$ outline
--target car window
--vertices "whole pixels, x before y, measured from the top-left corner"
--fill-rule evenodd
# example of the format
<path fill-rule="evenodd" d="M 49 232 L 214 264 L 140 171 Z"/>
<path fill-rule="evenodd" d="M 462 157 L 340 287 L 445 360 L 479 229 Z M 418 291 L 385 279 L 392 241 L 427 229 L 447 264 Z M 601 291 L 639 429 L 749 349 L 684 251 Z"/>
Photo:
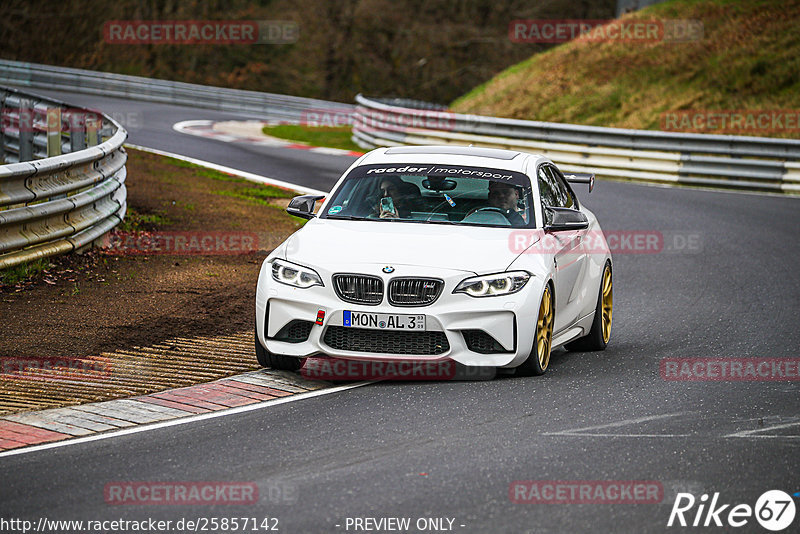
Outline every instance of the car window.
<path fill-rule="evenodd" d="M 541 200 L 543 206 L 559 206 L 555 192 L 556 186 L 553 175 L 546 171 L 546 166 L 543 165 L 538 168 L 537 177 Z"/>
<path fill-rule="evenodd" d="M 459 224 L 481 226 L 502 226 L 523 227 L 536 226 L 533 211 L 533 195 L 530 180 L 525 174 L 512 171 L 478 167 L 464 167 L 455 165 L 419 164 L 373 164 L 352 169 L 338 189 L 333 192 L 322 218 L 388 220 L 400 222 Z"/>
<path fill-rule="evenodd" d="M 561 207 L 574 208 L 576 203 L 574 198 L 564 179 L 560 174 L 557 169 L 550 165 L 541 165 L 538 170 L 537 177 L 543 206 Z"/>
<path fill-rule="evenodd" d="M 577 200 L 571 188 L 563 175 L 555 166 L 547 165 L 548 170 L 553 174 L 555 180 L 559 187 L 560 194 L 560 198 L 563 199 L 564 205 L 561 207 L 578 208 Z"/>

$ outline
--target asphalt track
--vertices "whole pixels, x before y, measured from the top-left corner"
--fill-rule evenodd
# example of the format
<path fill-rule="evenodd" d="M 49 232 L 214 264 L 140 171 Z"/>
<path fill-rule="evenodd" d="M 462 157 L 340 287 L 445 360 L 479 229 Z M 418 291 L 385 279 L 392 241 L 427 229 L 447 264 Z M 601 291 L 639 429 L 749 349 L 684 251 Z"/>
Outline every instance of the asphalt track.
<path fill-rule="evenodd" d="M 695 239 L 693 248 L 614 256 L 615 312 L 611 344 L 603 353 L 554 353 L 547 376 L 536 378 L 503 377 L 487 382 L 382 383 L 235 415 L 92 442 L 1 458 L 0 517 L 66 519 L 169 519 L 209 517 L 277 517 L 281 532 L 348 532 L 346 518 L 365 517 L 452 517 L 455 532 L 653 532 L 698 530 L 666 527 L 676 492 L 719 494 L 720 503 L 753 505 L 767 489 L 800 492 L 800 381 L 666 381 L 659 374 L 663 358 L 797 358 L 800 344 L 799 199 L 599 182 L 592 194 L 578 193 L 608 231 L 665 232 L 667 246 L 681 245 L 684 238 Z M 142 128 L 130 130 L 130 141 L 325 190 L 353 158 L 221 143 L 174 133 L 170 126 L 179 120 L 236 118 L 232 114 L 63 94 L 73 104 L 90 104 L 108 111 L 141 113 Z M 113 481 L 245 481 L 258 483 L 262 496 L 257 504 L 244 506 L 111 506 L 104 501 L 103 486 Z M 662 482 L 665 496 L 661 504 L 512 504 L 508 487 L 515 480 L 641 480 Z M 753 518 L 738 532 L 765 532 Z M 800 525 L 799 516 L 787 532 Z"/>
<path fill-rule="evenodd" d="M 327 191 L 335 181 L 353 160 L 353 158 L 302 151 L 235 143 L 223 143 L 215 140 L 179 134 L 171 128 L 175 123 L 195 119 L 218 120 L 242 120 L 258 118 L 251 115 L 191 108 L 179 106 L 40 89 L 26 89 L 21 87 L 17 89 L 56 98 L 72 105 L 98 109 L 109 114 L 126 128 L 129 134 L 127 143 L 167 151 L 274 178 L 282 176 L 288 181 Z"/>

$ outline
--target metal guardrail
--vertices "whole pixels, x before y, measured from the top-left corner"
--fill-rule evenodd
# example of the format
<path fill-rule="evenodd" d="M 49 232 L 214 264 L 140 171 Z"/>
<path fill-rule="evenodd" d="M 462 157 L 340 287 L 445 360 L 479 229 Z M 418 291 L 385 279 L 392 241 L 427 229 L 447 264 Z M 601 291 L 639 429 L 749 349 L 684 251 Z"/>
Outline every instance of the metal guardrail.
<path fill-rule="evenodd" d="M 458 114 L 442 110 L 436 110 L 407 101 L 398 106 L 394 100 L 368 98 L 358 94 L 352 133 L 353 142 L 366 149 L 383 146 L 447 144 L 484 146 L 540 153 L 549 157 L 567 172 L 591 172 L 600 177 L 776 192 L 800 193 L 800 141 L 787 139 L 681 133 L 597 127 Z"/>
<path fill-rule="evenodd" d="M 349 104 L 261 92 L 223 88 L 133 76 L 5 60 L 0 60 L 0 84 L 37 88 L 57 88 L 61 90 L 161 103 L 184 105 L 208 109 L 248 113 L 260 118 L 291 121 L 304 121 L 306 113 L 320 111 L 340 117 L 347 117 L 353 113 L 355 106 Z"/>
<path fill-rule="evenodd" d="M 40 258 L 66 253 L 86 247 L 120 223 L 126 212 L 125 164 L 127 156 L 123 146 L 127 133 L 120 125 L 107 116 L 92 111 L 71 107 L 61 102 L 0 87 L 0 163 L 8 163 L 0 166 L 0 270 Z"/>

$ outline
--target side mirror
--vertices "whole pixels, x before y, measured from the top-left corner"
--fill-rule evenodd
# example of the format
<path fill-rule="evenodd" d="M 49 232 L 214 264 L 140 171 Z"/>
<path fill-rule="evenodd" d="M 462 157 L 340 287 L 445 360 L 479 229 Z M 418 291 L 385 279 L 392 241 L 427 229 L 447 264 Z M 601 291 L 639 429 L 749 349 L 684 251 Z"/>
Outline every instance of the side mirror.
<path fill-rule="evenodd" d="M 589 192 L 591 193 L 594 187 L 595 175 L 588 173 L 573 173 L 569 174 L 564 175 L 566 179 L 570 183 L 585 183 L 589 185 Z"/>
<path fill-rule="evenodd" d="M 549 232 L 565 231 L 586 229 L 589 225 L 588 219 L 584 213 L 576 209 L 557 207 L 545 207 L 545 211 L 546 223 L 544 229 Z"/>
<path fill-rule="evenodd" d="M 323 195 L 301 195 L 291 199 L 286 209 L 287 213 L 294 216 L 306 219 L 311 219 L 315 217 L 314 213 L 314 209 L 316 202 L 325 198 Z"/>

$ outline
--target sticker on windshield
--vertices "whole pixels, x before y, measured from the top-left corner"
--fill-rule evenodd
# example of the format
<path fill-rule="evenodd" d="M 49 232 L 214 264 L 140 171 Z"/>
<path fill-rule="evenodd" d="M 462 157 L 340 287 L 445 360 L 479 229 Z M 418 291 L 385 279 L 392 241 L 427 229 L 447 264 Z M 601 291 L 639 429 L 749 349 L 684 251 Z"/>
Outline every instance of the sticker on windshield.
<path fill-rule="evenodd" d="M 339 205 L 331 207 L 328 211 L 328 214 L 333 215 L 339 213 L 341 210 L 342 212 L 343 207 Z"/>
<path fill-rule="evenodd" d="M 456 205 L 456 204 L 453 200 L 447 193 L 443 193 L 445 199 L 451 207 L 455 207 Z"/>

